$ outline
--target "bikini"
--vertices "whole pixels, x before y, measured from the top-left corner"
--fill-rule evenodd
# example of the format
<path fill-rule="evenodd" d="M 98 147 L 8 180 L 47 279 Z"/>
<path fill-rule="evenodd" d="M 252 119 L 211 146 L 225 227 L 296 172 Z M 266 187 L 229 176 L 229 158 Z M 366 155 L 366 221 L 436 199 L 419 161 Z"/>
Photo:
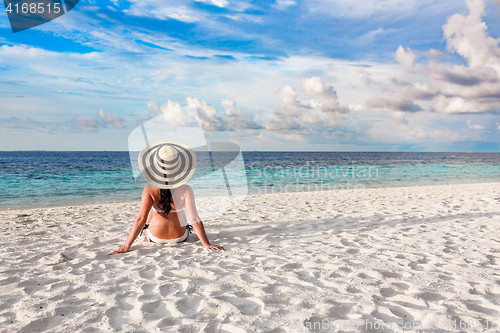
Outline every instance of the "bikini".
<path fill-rule="evenodd" d="M 184 207 L 178 210 L 171 210 L 170 212 L 178 213 L 183 212 L 183 214 L 179 214 L 179 222 L 182 224 L 186 224 L 186 229 L 184 234 L 180 237 L 173 239 L 164 239 L 158 238 L 152 235 L 148 228 L 149 224 L 145 225 L 141 231 L 140 235 L 142 235 L 143 231 L 146 233 L 150 242 L 163 244 L 170 243 L 176 243 L 185 242 L 189 235 L 190 231 L 194 228 L 188 223 L 184 208 Z M 158 213 L 163 213 L 166 211 L 152 207 L 153 210 Z"/>

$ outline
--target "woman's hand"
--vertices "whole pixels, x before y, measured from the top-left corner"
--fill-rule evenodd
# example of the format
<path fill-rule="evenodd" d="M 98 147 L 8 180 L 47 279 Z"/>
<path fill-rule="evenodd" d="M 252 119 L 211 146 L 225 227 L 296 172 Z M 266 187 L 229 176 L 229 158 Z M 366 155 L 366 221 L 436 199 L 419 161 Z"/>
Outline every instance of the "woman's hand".
<path fill-rule="evenodd" d="M 124 245 L 122 246 L 116 250 L 110 253 L 110 255 L 112 255 L 120 253 L 124 253 L 128 252 L 130 248 L 129 246 Z"/>
<path fill-rule="evenodd" d="M 212 250 L 216 250 L 225 251 L 225 250 L 222 246 L 214 245 L 208 244 L 210 245 L 206 245 L 205 247 Z"/>

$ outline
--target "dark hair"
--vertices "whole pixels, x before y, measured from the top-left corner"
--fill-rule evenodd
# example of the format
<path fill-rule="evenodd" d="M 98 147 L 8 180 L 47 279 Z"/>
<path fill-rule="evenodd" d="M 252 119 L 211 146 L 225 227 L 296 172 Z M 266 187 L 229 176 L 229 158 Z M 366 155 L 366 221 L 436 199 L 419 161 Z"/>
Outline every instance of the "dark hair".
<path fill-rule="evenodd" d="M 174 191 L 174 189 L 173 188 L 171 192 L 170 189 L 160 189 L 160 200 L 158 204 L 158 207 L 164 211 L 164 216 L 168 215 L 168 214 L 172 209 L 171 205 L 173 200 L 172 199 L 172 195 Z"/>

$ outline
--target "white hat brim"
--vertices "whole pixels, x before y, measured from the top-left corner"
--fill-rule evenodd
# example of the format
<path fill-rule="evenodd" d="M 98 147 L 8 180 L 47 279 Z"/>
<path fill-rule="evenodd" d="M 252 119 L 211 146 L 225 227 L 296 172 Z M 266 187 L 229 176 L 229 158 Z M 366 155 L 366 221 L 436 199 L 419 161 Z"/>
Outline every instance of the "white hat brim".
<path fill-rule="evenodd" d="M 176 188 L 186 183 L 191 178 L 195 171 L 196 167 L 196 155 L 190 147 L 179 143 L 171 142 L 160 142 L 145 148 L 139 153 L 138 160 L 139 168 L 148 182 L 154 186 L 163 189 L 171 189 Z M 156 155 L 159 149 L 167 145 L 173 148 L 177 151 L 179 158 L 179 164 L 174 170 L 168 171 L 161 166 L 156 159 Z"/>

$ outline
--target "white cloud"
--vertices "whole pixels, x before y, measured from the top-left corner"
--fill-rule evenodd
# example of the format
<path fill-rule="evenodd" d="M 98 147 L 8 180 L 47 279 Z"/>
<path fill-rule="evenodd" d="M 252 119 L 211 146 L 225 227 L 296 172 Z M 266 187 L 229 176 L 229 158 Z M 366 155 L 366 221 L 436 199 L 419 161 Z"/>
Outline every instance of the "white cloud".
<path fill-rule="evenodd" d="M 221 104 L 225 111 L 224 118 L 227 123 L 228 129 L 232 131 L 237 135 L 259 135 L 259 130 L 265 128 L 257 122 L 255 115 L 247 111 L 242 109 L 237 109 L 235 101 L 225 100 L 221 102 Z"/>
<path fill-rule="evenodd" d="M 442 93 L 437 98 L 436 109 L 441 112 L 450 113 L 468 113 L 487 112 L 499 107 L 500 97 L 500 51 L 497 40 L 487 34 L 487 26 L 482 20 L 486 4 L 481 0 L 466 0 L 470 12 L 468 16 L 457 14 L 451 16 L 443 27 L 443 31 L 446 38 L 448 49 L 456 52 L 467 60 L 469 66 L 462 66 L 456 65 L 450 68 L 432 63 L 428 66 L 432 76 L 431 83 Z"/>
<path fill-rule="evenodd" d="M 467 120 L 467 124 L 469 127 L 469 128 L 477 130 L 482 130 L 486 128 L 480 125 L 474 125 L 470 123 L 470 120 Z"/>
<path fill-rule="evenodd" d="M 326 86 L 320 77 L 314 77 L 310 78 L 302 78 L 302 87 L 306 95 L 314 98 L 307 104 L 314 109 L 321 110 L 322 112 L 335 113 L 340 119 L 344 118 L 339 114 L 348 112 L 349 110 L 347 106 L 341 106 L 338 101 L 338 97 L 332 86 Z"/>
<path fill-rule="evenodd" d="M 173 115 L 173 113 L 182 108 L 181 104 L 180 104 L 176 102 L 172 102 L 170 99 L 169 101 L 168 99 L 167 104 L 163 104 L 160 109 L 162 113 L 170 113 L 170 115 Z M 151 102 L 154 103 L 154 101 Z M 183 124 L 185 124 L 184 122 Z"/>
<path fill-rule="evenodd" d="M 166 123 L 173 126 L 198 126 L 197 119 L 199 119 L 202 128 L 206 131 L 221 131 L 228 132 L 230 136 L 259 135 L 259 130 L 265 128 L 255 120 L 255 115 L 247 111 L 236 107 L 236 102 L 225 99 L 220 104 L 225 111 L 221 114 L 217 109 L 204 100 L 201 101 L 197 98 L 187 97 L 186 100 L 187 105 L 184 109 L 181 104 L 176 102 L 169 101 L 160 108 L 163 114 L 169 115 L 165 118 Z M 148 101 L 148 109 L 155 111 L 157 104 L 153 101 Z M 198 118 L 193 116 L 198 114 Z"/>
<path fill-rule="evenodd" d="M 16 120 L 20 120 L 19 118 L 11 117 L 11 119 L 9 119 L 5 120 L 2 124 L 3 127 L 11 129 L 33 129 L 33 127 L 23 124 Z"/>
<path fill-rule="evenodd" d="M 105 114 L 103 110 L 104 109 L 99 109 L 98 112 L 98 116 L 103 120 L 105 124 L 112 124 L 116 127 L 118 128 L 122 128 L 124 127 L 123 124 L 124 120 L 118 117 L 114 114 L 112 113 L 108 115 Z"/>
<path fill-rule="evenodd" d="M 227 8 L 233 11 L 239 12 L 243 12 L 247 9 L 253 7 L 252 3 L 251 2 L 239 0 L 235 1 L 221 0 L 196 0 L 194 1 L 206 3 L 222 8 Z"/>
<path fill-rule="evenodd" d="M 414 52 L 409 48 L 405 49 L 401 46 L 399 46 L 395 56 L 397 61 L 402 64 L 406 71 L 411 72 L 413 71 L 415 56 Z"/>
<path fill-rule="evenodd" d="M 122 11 L 129 15 L 143 17 L 151 17 L 162 20 L 172 19 L 187 23 L 194 23 L 203 20 L 204 15 L 200 12 L 194 9 L 186 7 L 182 2 L 177 1 L 167 2 L 159 0 L 130 0 L 131 4 L 130 9 Z M 220 0 L 214 0 L 218 2 Z"/>
<path fill-rule="evenodd" d="M 450 8 L 450 6 L 456 6 L 456 0 L 443 0 L 438 3 L 433 0 L 309 0 L 310 6 L 310 11 L 315 14 L 327 15 L 331 16 L 340 17 L 359 18 L 398 15 L 414 16 L 416 12 L 422 11 L 422 8 L 429 7 L 439 7 L 433 11 L 439 10 L 440 4 L 443 7 Z"/>
<path fill-rule="evenodd" d="M 168 99 L 167 104 L 164 104 L 158 109 L 167 116 L 163 118 L 169 125 L 179 127 L 194 127 L 199 126 L 196 116 L 191 112 L 186 112 L 180 103 L 174 102 Z M 157 105 L 151 100 L 148 104 L 153 105 Z M 193 106 L 188 104 L 188 108 Z"/>
<path fill-rule="evenodd" d="M 414 9 L 416 7 L 417 1 L 413 0 L 380 0 L 364 1 L 356 0 L 358 1 L 346 0 L 317 0 L 312 3 L 316 5 L 312 10 L 317 11 L 324 10 L 329 7 L 332 15 L 352 17 L 367 17 L 382 12 L 386 12 L 398 8 L 402 11 L 406 11 Z"/>
<path fill-rule="evenodd" d="M 215 6 L 220 7 L 222 8 L 227 6 L 229 2 L 226 0 L 195 0 L 198 2 L 202 2 L 211 4 Z"/>
<path fill-rule="evenodd" d="M 287 9 L 288 7 L 293 6 L 297 4 L 294 0 L 276 0 L 276 2 L 273 6 L 278 9 L 283 10 Z"/>
<path fill-rule="evenodd" d="M 262 18 L 257 16 L 253 15 L 238 13 L 239 14 L 225 15 L 224 16 L 234 21 L 246 21 L 254 23 L 262 23 Z"/>
<path fill-rule="evenodd" d="M 366 47 L 366 44 L 375 42 L 378 36 L 386 35 L 388 34 L 397 31 L 394 29 L 390 29 L 378 28 L 374 30 L 372 30 L 357 38 L 355 41 L 356 44 L 362 46 Z"/>
<path fill-rule="evenodd" d="M 298 94 L 297 93 L 293 87 L 288 85 L 283 88 L 284 89 L 278 90 L 278 88 L 273 88 L 274 92 L 278 92 L 279 96 L 282 100 L 285 105 L 289 105 L 292 106 L 297 105 L 297 98 Z"/>
<path fill-rule="evenodd" d="M 427 54 L 426 54 L 428 58 L 436 61 L 437 60 L 441 59 L 445 57 L 444 53 L 438 50 L 434 49 L 429 49 L 431 50 L 427 51 Z"/>
<path fill-rule="evenodd" d="M 22 130 L 23 134 L 26 130 L 30 131 L 30 130 L 39 132 L 47 134 L 54 134 L 65 130 L 58 124 L 52 122 L 42 121 L 36 120 L 30 117 L 23 119 L 16 117 L 10 117 L 6 119 L 0 119 L 0 122 L 4 128 L 18 130 Z"/>
<path fill-rule="evenodd" d="M 405 97 L 411 99 L 424 100 L 428 100 L 438 95 L 439 91 L 434 87 L 427 83 L 417 83 L 416 84 L 403 86 L 400 89 L 401 94 Z"/>
<path fill-rule="evenodd" d="M 469 10 L 469 15 L 456 14 L 451 16 L 443 27 L 443 33 L 446 40 L 448 50 L 459 54 L 467 61 L 467 65 L 451 65 L 447 63 L 438 63 L 444 56 L 439 52 L 431 49 L 427 54 L 429 59 L 425 70 L 421 73 L 413 73 L 416 77 L 421 78 L 423 74 L 427 77 L 425 81 L 407 84 L 395 81 L 399 86 L 398 97 L 372 99 L 368 104 L 373 107 L 384 107 L 394 110 L 411 111 L 412 106 L 417 105 L 414 101 L 421 101 L 419 108 L 448 114 L 471 113 L 484 113 L 500 109 L 500 55 L 499 40 L 488 35 L 486 25 L 482 19 L 485 8 L 484 0 L 465 0 Z M 396 52 L 396 58 L 403 66 L 408 73 L 412 75 L 415 59 L 415 53 L 408 48 L 405 50 L 401 45 Z"/>
<path fill-rule="evenodd" d="M 112 113 L 108 115 L 102 109 L 98 109 L 98 115 L 99 119 L 94 118 L 86 116 L 79 117 L 75 118 L 72 122 L 72 128 L 77 131 L 94 132 L 98 132 L 98 127 L 105 127 L 109 124 L 113 125 L 117 128 L 124 128 L 123 124 L 124 120 Z"/>
<path fill-rule="evenodd" d="M 468 16 L 464 16 L 460 14 L 456 14 L 450 17 L 447 22 L 443 27 L 443 31 L 447 42 L 447 46 L 449 50 L 456 52 L 466 58 L 471 68 L 493 67 L 498 73 L 500 70 L 500 54 L 498 46 L 498 41 L 487 34 L 487 25 L 481 20 L 485 10 L 485 4 L 483 0 L 465 0 L 470 12 Z"/>
<path fill-rule="evenodd" d="M 404 99 L 398 96 L 389 98 L 379 97 L 372 98 L 367 101 L 367 105 L 370 107 L 380 109 L 388 109 L 396 111 L 405 112 L 415 112 L 422 111 L 422 109 L 419 105 L 414 103 L 412 100 Z"/>
<path fill-rule="evenodd" d="M 157 112 L 158 114 L 159 109 L 158 105 L 153 101 L 155 100 L 152 100 L 147 103 L 147 109 L 151 112 L 156 114 Z"/>
<path fill-rule="evenodd" d="M 227 124 L 220 116 L 215 108 L 205 101 L 199 101 L 198 98 L 194 98 L 188 97 L 186 100 L 188 107 L 196 108 L 197 111 L 200 118 L 200 121 L 203 128 L 208 131 L 222 131 L 227 129 Z"/>
<path fill-rule="evenodd" d="M 98 124 L 97 120 L 93 118 L 84 116 L 85 117 L 80 117 L 76 118 L 73 122 L 73 128 L 76 130 L 80 130 L 88 132 L 97 132 Z"/>
<path fill-rule="evenodd" d="M 279 95 L 284 105 L 276 109 L 272 115 L 267 119 L 266 130 L 275 132 L 279 135 L 291 133 L 303 135 L 307 135 L 313 132 L 312 126 L 318 126 L 322 128 L 326 128 L 339 125 L 339 121 L 345 119 L 344 114 L 349 112 L 349 107 L 340 105 L 338 101 L 338 97 L 332 86 L 326 86 L 320 77 L 302 78 L 302 90 L 309 99 L 297 100 L 298 94 L 292 86 L 285 86 L 283 89 L 273 88 L 273 91 Z"/>
<path fill-rule="evenodd" d="M 500 130 L 500 123 L 498 122 L 495 124 L 498 126 L 497 129 Z M 500 0 L 499 0 L 499 1 L 500 1 Z"/>
<path fill-rule="evenodd" d="M 28 58 L 35 59 L 33 58 L 51 57 L 55 57 L 59 55 L 57 52 L 48 51 L 40 48 L 18 45 L 8 46 L 10 45 L 2 45 L 0 48 L 0 56 L 16 57 L 17 58 L 21 57 L 24 58 Z"/>
<path fill-rule="evenodd" d="M 480 101 L 476 100 L 469 100 L 459 96 L 447 96 L 441 95 L 434 99 L 435 103 L 436 110 L 443 113 L 453 114 L 468 113 L 482 113 L 489 112 L 492 108 L 496 106 L 496 103 L 492 104 L 488 103 L 484 103 Z"/>
<path fill-rule="evenodd" d="M 371 141 L 380 142 L 378 143 L 399 144 L 410 143 L 427 147 L 431 147 L 440 143 L 447 143 L 467 139 L 465 136 L 443 126 L 436 128 L 432 124 L 440 115 L 435 114 L 430 117 L 421 113 L 410 114 L 420 119 L 414 119 L 410 122 L 401 114 L 392 114 L 391 119 L 377 121 L 367 130 L 367 134 Z M 394 121 L 400 125 L 394 127 Z"/>
<path fill-rule="evenodd" d="M 306 98 L 298 100 L 298 94 L 292 86 L 286 86 L 282 89 L 274 88 L 275 93 L 279 95 L 283 103 L 283 106 L 277 106 L 274 111 L 266 113 L 260 112 L 256 114 L 236 106 L 234 101 L 226 99 L 219 104 L 223 109 L 223 113 L 205 101 L 190 97 L 186 97 L 187 109 L 196 110 L 202 127 L 205 131 L 225 133 L 230 136 L 257 136 L 266 131 L 272 132 L 274 136 L 283 139 L 289 138 L 299 139 L 300 143 L 305 140 L 303 136 L 309 135 L 316 132 L 322 132 L 333 126 L 338 126 L 340 120 L 345 119 L 344 114 L 349 112 L 349 107 L 340 105 L 337 94 L 332 87 L 325 84 L 320 77 L 302 78 L 302 89 Z M 166 119 L 171 126 L 192 126 L 188 124 L 191 120 L 183 109 L 181 104 L 168 100 L 167 104 L 159 108 L 163 113 L 169 115 Z M 148 110 L 153 113 L 158 108 L 156 103 L 152 100 L 147 103 Z"/>
<path fill-rule="evenodd" d="M 409 124 L 408 120 L 405 118 L 406 114 L 405 112 L 399 111 L 395 111 L 394 113 L 393 111 L 392 117 L 395 121 L 397 123 L 404 126 L 408 126 Z"/>

